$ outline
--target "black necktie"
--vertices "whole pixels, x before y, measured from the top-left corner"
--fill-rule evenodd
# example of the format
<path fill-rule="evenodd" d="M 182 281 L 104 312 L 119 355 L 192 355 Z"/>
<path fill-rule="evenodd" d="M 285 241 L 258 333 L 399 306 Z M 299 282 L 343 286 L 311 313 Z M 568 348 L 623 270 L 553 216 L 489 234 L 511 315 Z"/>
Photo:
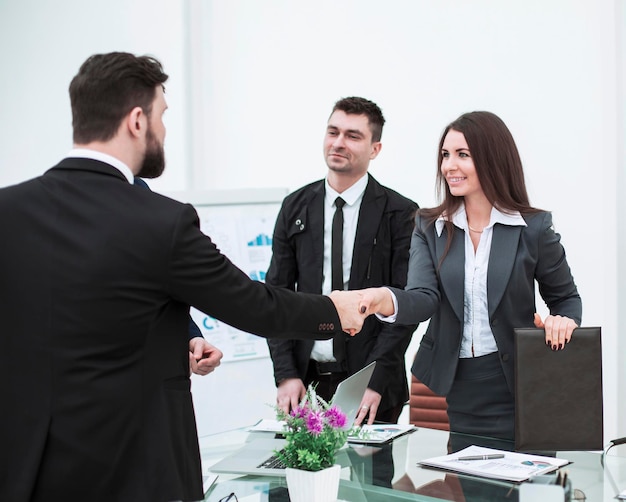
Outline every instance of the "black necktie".
<path fill-rule="evenodd" d="M 344 290 L 343 269 L 343 213 L 342 208 L 346 203 L 341 197 L 337 197 L 335 201 L 336 210 L 333 216 L 331 238 L 331 290 Z M 336 334 L 333 340 L 333 351 L 335 359 L 340 363 L 345 357 L 345 336 L 343 332 Z"/>

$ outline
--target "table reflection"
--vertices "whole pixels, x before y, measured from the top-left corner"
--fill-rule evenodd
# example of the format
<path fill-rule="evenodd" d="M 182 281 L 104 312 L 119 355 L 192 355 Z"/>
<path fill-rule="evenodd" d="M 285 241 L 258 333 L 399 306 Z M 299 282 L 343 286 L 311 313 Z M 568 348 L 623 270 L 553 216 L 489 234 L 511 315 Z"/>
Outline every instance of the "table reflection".
<path fill-rule="evenodd" d="M 507 451 L 516 451 L 512 441 L 419 428 L 413 433 L 402 437 L 389 444 L 373 446 L 352 445 L 342 450 L 337 461 L 343 466 L 339 491 L 340 501 L 361 502 L 379 501 L 390 502 L 399 500 L 422 501 L 442 500 L 449 501 L 474 502 L 501 500 L 506 501 L 520 501 L 520 484 L 447 472 L 419 466 L 417 462 L 429 458 L 457 452 L 472 444 Z M 539 454 L 561 457 L 573 462 L 564 468 L 570 472 L 573 499 L 601 501 L 614 500 L 617 490 L 626 488 L 626 455 L 622 451 L 611 453 L 607 459 L 607 464 L 603 470 L 598 452 L 544 452 Z M 285 478 L 281 477 L 221 475 L 205 500 L 213 502 L 233 491 L 240 497 L 258 494 L 258 501 L 289 502 Z M 237 431 L 201 438 L 203 461 L 206 467 L 216 460 L 233 451 L 240 443 L 256 439 L 244 431 Z M 609 468 L 615 479 L 608 479 Z"/>

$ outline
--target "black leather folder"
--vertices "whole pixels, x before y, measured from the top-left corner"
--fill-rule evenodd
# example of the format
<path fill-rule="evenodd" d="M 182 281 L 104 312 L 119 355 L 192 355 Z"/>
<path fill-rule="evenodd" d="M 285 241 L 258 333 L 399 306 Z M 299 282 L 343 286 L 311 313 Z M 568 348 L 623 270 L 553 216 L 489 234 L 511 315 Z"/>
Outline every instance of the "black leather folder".
<path fill-rule="evenodd" d="M 514 330 L 516 355 L 515 362 L 515 398 L 516 404 L 515 427 L 515 450 L 528 452 L 552 450 L 557 451 L 603 450 L 602 352 L 600 327 L 581 327 L 574 330 L 571 341 L 567 344 L 564 350 L 554 351 L 546 345 L 544 329 L 520 328 Z"/>

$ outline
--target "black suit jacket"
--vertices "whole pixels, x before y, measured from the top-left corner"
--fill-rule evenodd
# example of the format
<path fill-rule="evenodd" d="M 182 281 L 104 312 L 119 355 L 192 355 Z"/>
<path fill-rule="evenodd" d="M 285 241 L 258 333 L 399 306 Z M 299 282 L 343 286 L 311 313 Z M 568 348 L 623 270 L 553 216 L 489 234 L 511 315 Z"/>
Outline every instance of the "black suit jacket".
<path fill-rule="evenodd" d="M 194 338 L 199 337 L 203 338 L 203 336 L 200 329 L 193 320 L 190 315 L 189 319 L 188 332 L 190 340 Z M 144 188 L 148 190 L 151 190 L 148 184 L 141 178 L 135 176 L 134 181 L 134 185 Z"/>
<path fill-rule="evenodd" d="M 0 232 L 4 236 L 0 251 L 0 394 L 3 406 L 0 416 L 0 500 L 19 502 L 47 500 L 146 501 L 197 500 L 203 498 L 199 452 L 190 390 L 187 331 L 190 305 L 237 328 L 264 336 L 330 338 L 340 327 L 337 313 L 329 298 L 279 290 L 251 280 L 218 251 L 210 239 L 201 232 L 194 208 L 129 184 L 116 168 L 95 160 L 68 158 L 38 178 L 0 191 Z"/>
<path fill-rule="evenodd" d="M 402 288 L 406 285 L 410 239 L 417 204 L 380 184 L 369 174 L 369 179 L 360 208 L 355 239 L 349 289 L 357 289 L 387 285 Z M 324 208 L 324 180 L 308 185 L 287 196 L 283 202 L 274 230 L 272 259 L 265 283 L 304 292 L 321 293 L 323 278 Z M 353 374 L 372 361 L 378 361 L 368 387 L 383 395 L 379 412 L 398 405 L 409 399 L 404 356 L 416 326 L 396 326 L 380 323 L 372 316 L 367 319 L 361 332 L 346 342 L 346 357 L 349 374 Z M 268 340 L 277 383 L 286 378 L 305 378 L 314 340 L 295 340 Z"/>
<path fill-rule="evenodd" d="M 487 277 L 487 293 L 489 322 L 497 345 L 504 374 L 510 391 L 514 396 L 514 327 L 533 327 L 536 309 L 535 282 L 551 314 L 567 316 L 580 325 L 582 312 L 581 300 L 569 268 L 559 235 L 553 229 L 551 213 L 540 212 L 523 216 L 528 226 L 511 226 L 499 224 L 494 225 Z M 394 290 L 398 303 L 397 323 L 421 322 L 430 318 L 429 326 L 421 341 L 411 372 L 436 393 L 446 395 L 452 386 L 458 362 L 464 323 L 464 271 L 465 263 L 464 232 L 454 226 L 455 234 L 447 256 L 438 270 L 437 266 L 444 252 L 448 235 L 446 228 L 439 237 L 433 223 L 428 223 L 418 216 L 412 239 L 408 278 L 406 290 Z"/>

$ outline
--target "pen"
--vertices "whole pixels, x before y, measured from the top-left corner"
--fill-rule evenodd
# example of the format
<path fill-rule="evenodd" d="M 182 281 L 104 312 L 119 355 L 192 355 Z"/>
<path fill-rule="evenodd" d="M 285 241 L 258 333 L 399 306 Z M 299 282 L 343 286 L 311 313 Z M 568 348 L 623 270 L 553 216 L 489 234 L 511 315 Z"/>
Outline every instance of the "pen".
<path fill-rule="evenodd" d="M 496 459 L 504 458 L 506 456 L 503 454 L 490 454 L 486 455 L 476 455 L 460 457 L 457 458 L 458 461 L 485 460 Z"/>

